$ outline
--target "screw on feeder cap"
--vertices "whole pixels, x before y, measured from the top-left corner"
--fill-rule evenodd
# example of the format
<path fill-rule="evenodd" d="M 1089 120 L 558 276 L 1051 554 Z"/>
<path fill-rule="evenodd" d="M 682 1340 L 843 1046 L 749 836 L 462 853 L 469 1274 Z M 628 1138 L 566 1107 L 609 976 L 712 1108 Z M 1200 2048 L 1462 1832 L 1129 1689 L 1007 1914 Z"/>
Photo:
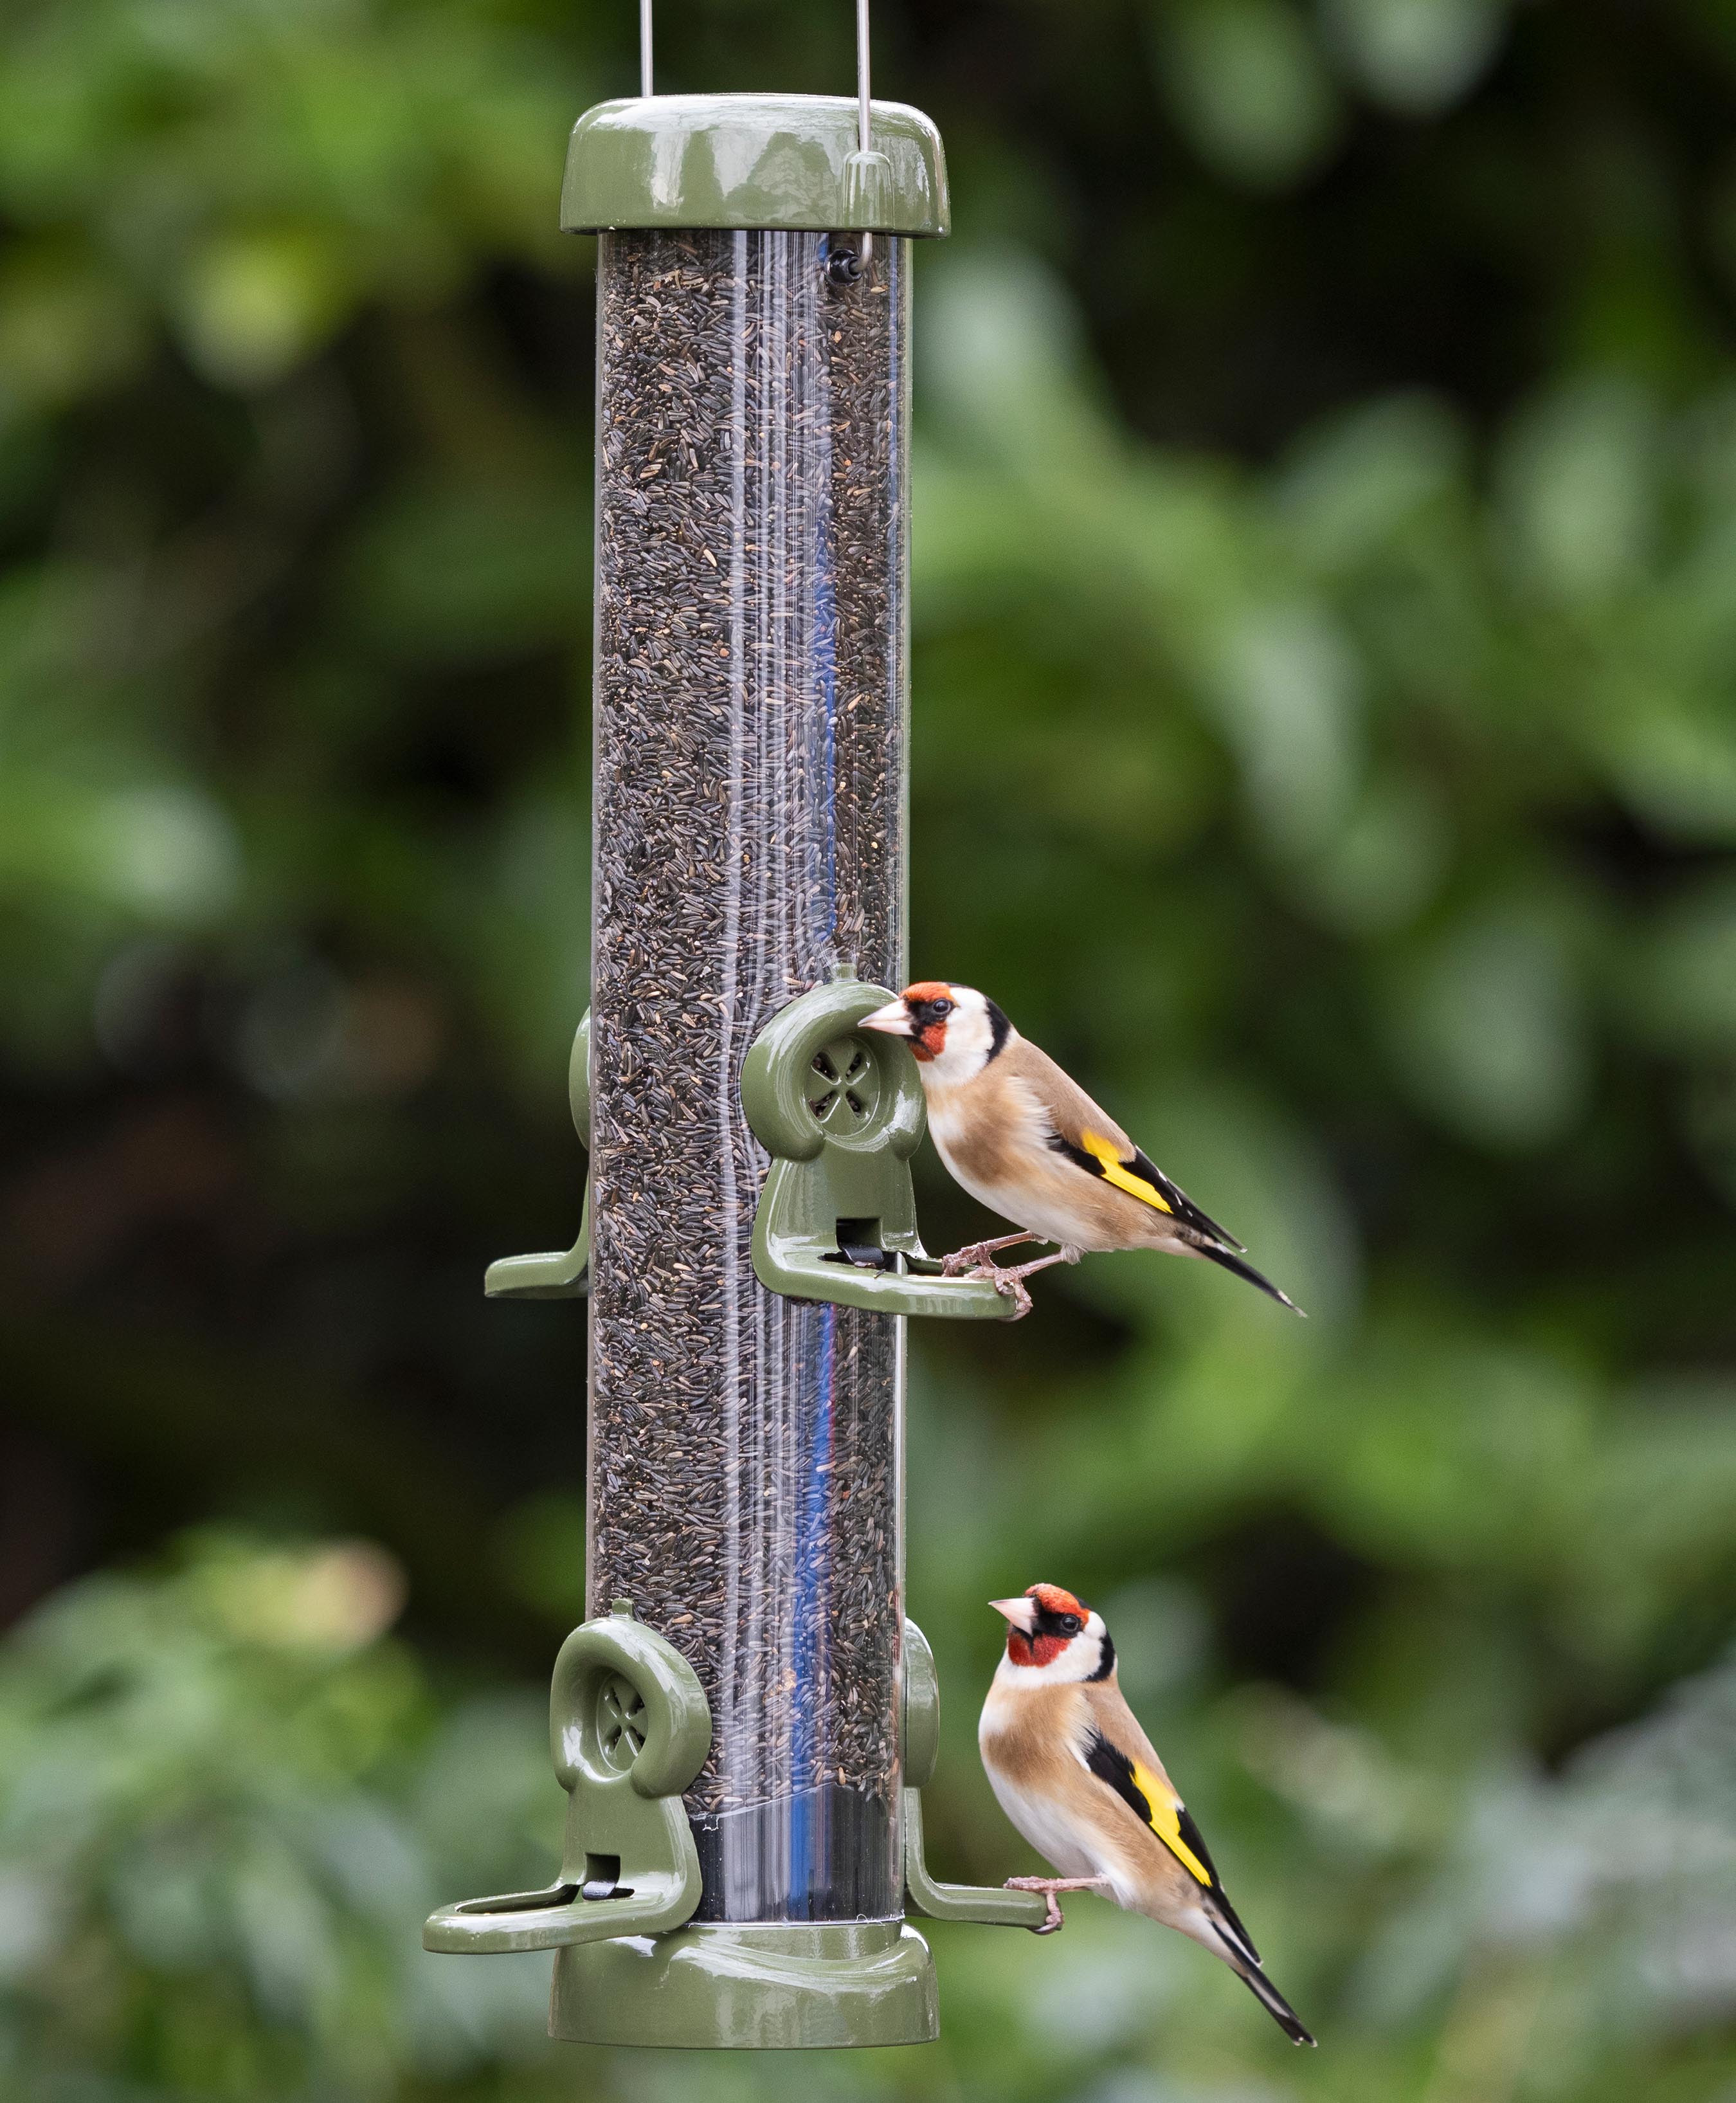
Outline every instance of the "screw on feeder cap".
<path fill-rule="evenodd" d="M 943 237 L 950 229 L 950 214 L 943 150 L 937 128 L 922 113 L 900 103 L 872 104 L 872 153 L 860 149 L 858 104 L 853 98 L 762 94 L 640 96 L 599 104 L 579 118 L 569 142 L 560 224 L 569 233 L 656 228 L 873 232 L 916 237 Z"/>
<path fill-rule="evenodd" d="M 615 1616 L 630 1618 L 633 1617 L 633 1602 L 628 1598 L 616 1598 L 610 1602 L 610 1613 Z"/>

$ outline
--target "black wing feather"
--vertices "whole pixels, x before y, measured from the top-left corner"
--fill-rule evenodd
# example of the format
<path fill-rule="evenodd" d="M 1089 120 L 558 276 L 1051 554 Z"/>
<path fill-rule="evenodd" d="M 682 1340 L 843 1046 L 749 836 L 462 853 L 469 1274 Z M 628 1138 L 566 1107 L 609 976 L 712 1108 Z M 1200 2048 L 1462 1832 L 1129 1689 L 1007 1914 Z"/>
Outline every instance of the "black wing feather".
<path fill-rule="evenodd" d="M 1211 1878 L 1207 1890 L 1214 1927 L 1241 1976 L 1287 2034 L 1297 2045 L 1312 2046 L 1316 2042 L 1282 1994 L 1265 1976 L 1259 1952 L 1229 1900 L 1197 1822 L 1184 1805 L 1175 1807 L 1180 1837 Z M 1085 1758 L 1089 1770 L 1115 1790 L 1148 1827 L 1152 1826 L 1152 1806 L 1134 1778 L 1134 1762 L 1099 1731 L 1094 1732 Z"/>
<path fill-rule="evenodd" d="M 1162 1196 L 1173 1217 L 1222 1247 L 1241 1253 L 1245 1247 L 1188 1197 L 1141 1149 L 1135 1148 L 1131 1156 L 1120 1161 L 1119 1166 L 1149 1183 Z M 1046 1140 L 1050 1148 L 1098 1179 L 1105 1178 L 1105 1164 L 1098 1157 L 1055 1132 Z"/>
<path fill-rule="evenodd" d="M 1178 1809 L 1178 1820 L 1182 1837 L 1211 1876 L 1210 1892 L 1227 1923 L 1241 1941 L 1245 1955 L 1257 1966 L 1262 1962 L 1256 1947 L 1225 1892 L 1221 1879 L 1192 1816 L 1183 1805 Z"/>
<path fill-rule="evenodd" d="M 1099 1732 L 1095 1732 L 1087 1750 L 1085 1762 L 1090 1772 L 1115 1790 L 1148 1828 L 1152 1825 L 1152 1807 L 1134 1779 L 1133 1761 Z M 1241 1946 L 1239 1954 L 1256 1967 L 1261 1963 L 1259 1952 L 1224 1891 L 1221 1879 L 1199 1828 L 1184 1804 L 1176 1809 L 1180 1836 L 1211 1878 L 1207 1889 L 1224 1922 Z"/>
<path fill-rule="evenodd" d="M 1183 1191 L 1137 1146 L 1130 1159 L 1121 1165 L 1152 1184 L 1161 1192 L 1177 1218 L 1236 1252 L 1245 1252 L 1245 1246 L 1192 1201 Z M 1101 1174 L 1101 1164 L 1094 1164 Z"/>
<path fill-rule="evenodd" d="M 1244 1259 L 1244 1247 L 1197 1206 L 1139 1149 L 1120 1165 L 1150 1182 L 1165 1198 L 1174 1217 L 1194 1230 L 1198 1238 L 1194 1252 L 1248 1282 L 1299 1314 L 1304 1314 L 1294 1300 Z M 1103 1179 L 1106 1168 L 1099 1159 L 1057 1133 L 1048 1137 L 1048 1146 L 1090 1174 Z"/>
<path fill-rule="evenodd" d="M 1152 1825 L 1152 1807 L 1134 1779 L 1133 1762 L 1099 1732 L 1095 1732 L 1086 1754 L 1086 1763 L 1091 1772 L 1109 1785 L 1127 1803 L 1144 1825 Z"/>

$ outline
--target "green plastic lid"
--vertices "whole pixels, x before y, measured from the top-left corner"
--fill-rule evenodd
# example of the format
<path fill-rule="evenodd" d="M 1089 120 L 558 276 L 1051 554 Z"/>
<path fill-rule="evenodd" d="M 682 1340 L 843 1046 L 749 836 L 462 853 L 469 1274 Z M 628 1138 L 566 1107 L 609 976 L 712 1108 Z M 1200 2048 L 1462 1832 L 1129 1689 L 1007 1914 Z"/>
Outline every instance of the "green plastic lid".
<path fill-rule="evenodd" d="M 858 105 L 852 98 L 751 94 L 624 98 L 598 104 L 580 117 L 571 134 L 562 191 L 561 225 L 571 233 L 660 227 L 832 231 L 864 230 L 916 236 L 944 236 L 951 225 L 943 152 L 939 132 L 929 118 L 909 105 L 876 101 L 871 104 L 871 153 L 858 152 Z"/>

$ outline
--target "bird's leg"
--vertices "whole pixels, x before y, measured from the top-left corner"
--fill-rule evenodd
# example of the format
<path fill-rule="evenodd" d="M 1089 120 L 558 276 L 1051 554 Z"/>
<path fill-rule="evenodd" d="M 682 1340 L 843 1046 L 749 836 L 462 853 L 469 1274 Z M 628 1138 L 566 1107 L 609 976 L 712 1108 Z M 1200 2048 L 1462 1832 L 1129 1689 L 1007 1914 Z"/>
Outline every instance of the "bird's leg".
<path fill-rule="evenodd" d="M 1006 1879 L 1005 1888 L 1041 1892 L 1046 1899 L 1047 1911 L 1045 1921 L 1031 1932 L 1041 1936 L 1059 1931 L 1065 1921 L 1055 1894 L 1065 1891 L 1084 1890 L 1106 1892 L 1109 1889 L 1108 1880 L 1102 1878 L 1050 1878 L 1025 1877 Z"/>
<path fill-rule="evenodd" d="M 1031 1309 L 1032 1304 L 1023 1282 L 1030 1276 L 1056 1264 L 1078 1264 L 1083 1252 L 1074 1245 L 1063 1244 L 1053 1254 L 1021 1265 L 999 1267 L 991 1263 L 983 1267 L 979 1274 L 992 1278 L 998 1292 L 1015 1300 L 1017 1304 L 1013 1319 L 1023 1318 Z"/>
<path fill-rule="evenodd" d="M 1034 1234 L 1023 1231 L 963 1247 L 943 1258 L 942 1276 L 952 1277 L 970 1271 L 992 1268 L 992 1253 L 1002 1249 L 1044 1238 Z"/>

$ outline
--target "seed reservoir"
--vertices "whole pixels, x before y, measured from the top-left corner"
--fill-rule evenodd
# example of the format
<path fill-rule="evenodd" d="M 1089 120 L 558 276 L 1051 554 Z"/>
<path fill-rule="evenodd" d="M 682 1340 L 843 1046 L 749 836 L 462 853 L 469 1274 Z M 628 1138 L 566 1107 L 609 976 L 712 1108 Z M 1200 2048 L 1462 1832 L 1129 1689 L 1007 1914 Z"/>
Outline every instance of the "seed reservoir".
<path fill-rule="evenodd" d="M 836 271 L 826 231 L 659 229 L 606 232 L 599 243 L 597 564 L 592 1060 L 591 1612 L 623 1595 L 691 1661 L 713 1707 L 713 1750 L 687 1801 L 707 1877 L 702 1919 L 855 1920 L 899 1912 L 897 1665 L 902 1607 L 899 1432 L 904 1325 L 894 1316 L 787 1300 L 758 1286 L 749 1259 L 753 1211 L 767 1163 L 740 1105 L 740 1066 L 757 1033 L 797 994 L 846 966 L 868 980 L 903 984 L 908 242 L 886 238 L 854 280 Z M 817 1056 L 810 1100 L 816 1118 L 846 1123 L 868 1114 L 872 1069 L 849 1040 Z"/>

